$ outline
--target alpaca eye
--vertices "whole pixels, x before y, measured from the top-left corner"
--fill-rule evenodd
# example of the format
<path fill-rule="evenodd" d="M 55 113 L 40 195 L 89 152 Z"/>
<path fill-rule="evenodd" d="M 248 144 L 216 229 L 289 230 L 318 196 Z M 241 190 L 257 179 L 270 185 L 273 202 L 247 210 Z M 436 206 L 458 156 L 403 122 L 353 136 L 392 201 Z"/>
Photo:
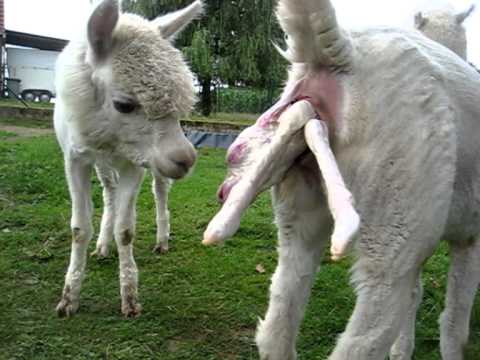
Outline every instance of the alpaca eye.
<path fill-rule="evenodd" d="M 116 110 L 121 113 L 125 114 L 132 113 L 137 107 L 136 103 L 128 102 L 113 101 L 113 105 Z"/>

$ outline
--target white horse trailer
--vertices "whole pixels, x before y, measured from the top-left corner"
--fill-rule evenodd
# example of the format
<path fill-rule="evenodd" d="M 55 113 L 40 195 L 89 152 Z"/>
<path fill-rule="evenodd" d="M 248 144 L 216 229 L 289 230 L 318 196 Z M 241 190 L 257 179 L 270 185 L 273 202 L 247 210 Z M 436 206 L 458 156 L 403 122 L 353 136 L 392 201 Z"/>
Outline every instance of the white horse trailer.
<path fill-rule="evenodd" d="M 29 48 L 25 48 L 7 47 L 7 66 L 9 78 L 20 80 L 20 94 L 24 100 L 48 102 L 55 96 L 54 76 L 55 65 L 57 58 L 60 52 L 54 51 L 48 51 Z"/>

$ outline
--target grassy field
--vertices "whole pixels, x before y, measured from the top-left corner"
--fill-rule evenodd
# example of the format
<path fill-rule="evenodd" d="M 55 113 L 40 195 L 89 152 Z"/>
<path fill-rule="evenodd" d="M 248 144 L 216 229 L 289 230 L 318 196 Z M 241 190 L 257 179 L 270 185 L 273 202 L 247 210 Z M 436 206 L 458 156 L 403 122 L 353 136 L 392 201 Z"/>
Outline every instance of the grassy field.
<path fill-rule="evenodd" d="M 22 120 L 11 118 L 0 118 L 0 126 L 4 125 L 7 126 L 16 126 L 28 128 L 32 128 L 49 129 L 53 128 L 53 122 L 49 121 L 43 121 L 32 119 L 22 119 Z"/>
<path fill-rule="evenodd" d="M 19 100 L 15 99 L 7 99 L 4 98 L 0 99 L 0 106 L 9 106 L 20 107 L 24 108 L 25 104 Z M 25 102 L 28 106 L 29 107 L 34 108 L 53 109 L 54 105 L 54 103 L 50 103 L 36 102 L 27 101 Z"/>
<path fill-rule="evenodd" d="M 0 130 L 0 140 L 3 139 L 12 138 L 17 136 L 17 134 L 13 133 L 8 131 Z"/>
<path fill-rule="evenodd" d="M 60 295 L 70 250 L 69 216 L 70 206 L 59 149 L 53 137 L 49 136 L 29 139 L 15 138 L 7 142 L 1 140 L 10 134 L 0 133 L 0 291 L 2 302 L 0 309 L 0 359 L 213 359 L 257 359 L 253 338 L 257 320 L 266 310 L 269 281 L 276 264 L 275 233 L 268 194 L 262 195 L 246 214 L 239 233 L 223 247 L 202 248 L 200 239 L 205 226 L 218 207 L 215 198 L 215 191 L 224 174 L 224 150 L 200 150 L 199 162 L 193 176 L 174 185 L 170 202 L 173 236 L 170 252 L 162 257 L 151 253 L 154 243 L 154 205 L 147 177 L 138 204 L 138 234 L 135 245 L 135 253 L 140 272 L 140 297 L 144 310 L 140 318 L 126 321 L 121 317 L 116 254 L 104 260 L 90 259 L 83 289 L 79 313 L 71 319 L 58 319 L 53 311 Z M 349 260 L 337 264 L 326 262 L 318 275 L 298 343 L 300 359 L 325 359 L 345 325 L 353 307 L 354 295 L 348 283 Z M 418 318 L 416 360 L 440 360 L 437 320 L 442 308 L 447 265 L 446 247 L 442 246 L 428 263 L 424 273 L 425 297 Z M 480 304 L 477 300 L 472 319 L 472 330 L 467 360 L 480 359 Z M 100 216 L 101 194 L 98 182 L 94 180 L 95 223 L 97 228 Z M 255 269 L 259 263 L 267 270 L 259 274 Z"/>
<path fill-rule="evenodd" d="M 189 118 L 189 120 L 206 122 L 225 123 L 237 125 L 251 125 L 256 121 L 260 114 L 240 113 L 218 113 L 212 113 L 208 118 L 197 113 L 193 113 Z M 42 126 L 44 127 L 51 126 L 51 123 L 46 121 L 42 122 L 31 120 L 22 119 L 21 121 L 13 119 L 0 119 L 0 123 L 17 124 L 21 123 L 24 126 Z M 24 104 L 17 100 L 13 99 L 0 99 L 0 107 L 16 107 L 25 108 Z M 49 109 L 54 109 L 54 103 L 27 102 L 28 106 L 32 108 Z"/>

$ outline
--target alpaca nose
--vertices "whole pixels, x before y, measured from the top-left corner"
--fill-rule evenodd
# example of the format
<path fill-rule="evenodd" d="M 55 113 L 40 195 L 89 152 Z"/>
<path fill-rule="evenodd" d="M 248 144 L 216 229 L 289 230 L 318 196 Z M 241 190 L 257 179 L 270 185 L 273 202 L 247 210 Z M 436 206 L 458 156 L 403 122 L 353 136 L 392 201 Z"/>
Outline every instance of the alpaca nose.
<path fill-rule="evenodd" d="M 173 152 L 170 156 L 172 163 L 186 173 L 191 168 L 192 168 L 195 163 L 197 156 L 195 149 L 191 146 L 186 149 Z"/>
<path fill-rule="evenodd" d="M 186 172 L 193 166 L 194 162 L 195 161 L 185 160 L 179 161 L 175 160 L 173 161 L 176 166 L 182 169 L 182 171 Z"/>

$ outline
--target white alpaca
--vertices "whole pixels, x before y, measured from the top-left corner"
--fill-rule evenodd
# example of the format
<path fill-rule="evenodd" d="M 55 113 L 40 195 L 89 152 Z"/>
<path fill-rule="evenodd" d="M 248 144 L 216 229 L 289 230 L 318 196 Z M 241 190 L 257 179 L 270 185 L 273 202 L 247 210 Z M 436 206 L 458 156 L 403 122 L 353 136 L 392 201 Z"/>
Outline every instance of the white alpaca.
<path fill-rule="evenodd" d="M 426 12 L 418 12 L 415 16 L 415 27 L 431 39 L 447 47 L 465 60 L 467 59 L 467 43 L 466 32 L 463 23 L 470 15 L 476 7 L 473 5 L 464 12 L 458 13 L 450 6 Z"/>
<path fill-rule="evenodd" d="M 104 0 L 93 10 L 84 34 L 70 43 L 60 55 L 57 66 L 57 86 L 58 100 L 55 110 L 54 121 L 57 137 L 64 154 L 66 174 L 72 202 L 72 245 L 71 256 L 61 300 L 56 308 L 59 315 L 70 316 L 78 310 L 81 284 L 85 270 L 87 248 L 92 235 L 91 173 L 94 165 L 104 187 L 105 208 L 99 244 L 106 244 L 113 232 L 119 254 L 122 313 L 126 316 L 137 316 L 141 309 L 137 296 L 138 273 L 133 254 L 132 244 L 135 234 L 135 203 L 144 174 L 144 168 L 149 168 L 154 175 L 159 220 L 165 220 L 166 208 L 167 178 L 177 179 L 186 175 L 195 162 L 196 153 L 180 127 L 179 119 L 192 109 L 195 99 L 192 75 L 178 50 L 173 47 L 170 40 L 201 12 L 203 3 L 199 0 L 188 7 L 150 22 L 138 16 L 120 13 L 118 0 Z M 168 231 L 168 225 L 159 228 Z"/>
<path fill-rule="evenodd" d="M 280 102 L 294 105 L 272 108 L 284 112 L 246 130 L 228 152 L 229 174 L 219 193 L 225 204 L 207 229 L 205 242 L 220 241 L 234 233 L 243 211 L 259 192 L 273 185 L 272 195 L 279 240 L 279 263 L 272 280 L 268 311 L 257 331 L 256 340 L 262 360 L 290 360 L 296 358 L 295 343 L 312 284 L 331 231 L 332 225 L 316 159 L 308 149 L 312 145 L 309 137 L 319 118 L 329 124 L 331 145 L 340 170 L 355 199 L 361 220 L 360 234 L 354 243 L 356 262 L 352 271 L 352 282 L 358 295 L 354 311 L 329 360 L 384 360 L 389 353 L 391 360 L 410 359 L 413 354 L 416 310 L 422 298 L 421 267 L 443 239 L 449 241 L 451 261 L 445 309 L 440 320 L 442 358 L 450 360 L 461 360 L 463 348 L 468 339 L 471 308 L 480 279 L 480 198 L 480 106 L 478 102 L 480 75 L 462 59 L 439 44 L 414 31 L 391 28 L 371 28 L 360 31 L 348 31 L 338 26 L 334 10 L 329 0 L 279 0 L 277 14 L 280 24 L 288 36 L 288 49 L 284 54 L 292 63 L 288 82 Z M 237 194 L 236 186 L 246 187 L 244 177 L 251 182 L 245 199 Z M 286 123 L 305 125 L 303 130 Z M 260 175 L 250 174 L 259 169 L 266 173 Z M 283 147 L 278 145 L 278 137 L 284 138 Z M 236 201 L 228 201 L 231 193 Z"/>

